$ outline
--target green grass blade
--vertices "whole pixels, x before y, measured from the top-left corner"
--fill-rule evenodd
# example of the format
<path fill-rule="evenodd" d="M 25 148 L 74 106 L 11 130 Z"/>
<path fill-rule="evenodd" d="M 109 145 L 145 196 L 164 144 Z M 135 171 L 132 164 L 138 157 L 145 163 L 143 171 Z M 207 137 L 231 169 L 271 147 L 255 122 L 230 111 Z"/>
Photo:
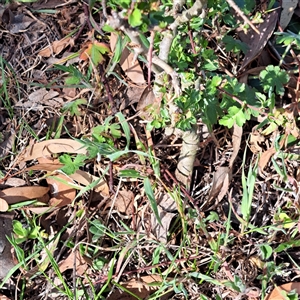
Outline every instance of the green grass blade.
<path fill-rule="evenodd" d="M 120 122 L 126 138 L 127 143 L 126 145 L 126 149 L 129 149 L 130 139 L 130 130 L 127 120 L 126 120 L 124 115 L 120 112 L 119 111 L 116 115 L 118 118 Z"/>
<path fill-rule="evenodd" d="M 145 178 L 144 181 L 144 186 L 145 192 L 150 202 L 150 205 L 157 219 L 158 223 L 162 226 L 161 220 L 159 214 L 156 201 L 151 184 L 149 178 Z"/>

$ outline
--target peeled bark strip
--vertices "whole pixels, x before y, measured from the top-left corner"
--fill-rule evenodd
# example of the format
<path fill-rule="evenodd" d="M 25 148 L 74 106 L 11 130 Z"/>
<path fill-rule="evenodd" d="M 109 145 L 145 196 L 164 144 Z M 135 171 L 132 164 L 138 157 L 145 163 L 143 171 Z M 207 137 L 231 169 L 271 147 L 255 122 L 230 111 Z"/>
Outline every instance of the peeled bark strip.
<path fill-rule="evenodd" d="M 199 135 L 197 132 L 197 127 L 193 127 L 190 131 L 183 132 L 182 139 L 182 147 L 178 162 L 177 167 L 175 174 L 178 181 L 181 182 L 189 191 L 191 180 L 193 170 L 195 158 L 199 147 L 199 139 L 200 141 Z"/>

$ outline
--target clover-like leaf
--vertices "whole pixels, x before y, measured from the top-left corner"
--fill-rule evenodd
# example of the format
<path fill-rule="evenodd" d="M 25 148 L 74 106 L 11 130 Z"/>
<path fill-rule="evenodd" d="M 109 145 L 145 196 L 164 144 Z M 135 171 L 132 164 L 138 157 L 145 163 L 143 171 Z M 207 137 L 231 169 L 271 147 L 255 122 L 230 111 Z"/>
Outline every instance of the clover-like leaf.
<path fill-rule="evenodd" d="M 245 115 L 243 109 L 236 106 L 231 106 L 228 110 L 228 114 L 222 117 L 223 118 L 219 120 L 219 124 L 226 126 L 229 128 L 231 128 L 235 123 L 240 127 L 242 127 L 246 120 L 250 118 L 250 115 L 248 114 Z"/>
<path fill-rule="evenodd" d="M 65 165 L 61 168 L 62 171 L 68 175 L 74 174 L 79 168 L 80 167 L 84 165 L 84 162 L 87 157 L 85 155 L 81 154 L 79 154 L 72 160 L 71 156 L 68 154 L 64 154 L 59 157 L 60 164 L 61 163 Z"/>
<path fill-rule="evenodd" d="M 229 35 L 225 36 L 224 37 L 222 40 L 225 45 L 226 51 L 232 51 L 235 53 L 237 53 L 241 51 L 244 53 L 246 53 L 248 50 L 248 46 L 244 43 L 240 41 L 235 39 L 231 36 L 227 36 Z"/>
<path fill-rule="evenodd" d="M 80 115 L 80 112 L 78 108 L 80 106 L 78 105 L 87 104 L 87 100 L 83 98 L 80 98 L 74 101 L 69 102 L 64 105 L 62 110 L 65 111 L 69 111 L 71 115 L 71 116 L 78 115 L 76 116 Z"/>
<path fill-rule="evenodd" d="M 261 83 L 265 92 L 274 91 L 279 95 L 283 95 L 284 93 L 284 87 L 282 86 L 288 82 L 289 78 L 288 74 L 277 66 L 269 65 L 260 74 Z"/>
<path fill-rule="evenodd" d="M 142 23 L 142 14 L 140 9 L 136 8 L 135 8 L 130 15 L 128 19 L 129 24 L 133 27 L 136 27 L 141 25 Z"/>
<path fill-rule="evenodd" d="M 96 66 L 104 61 L 103 54 L 111 52 L 110 51 L 110 49 L 108 45 L 107 44 L 96 41 L 92 41 L 94 42 L 90 42 L 80 55 L 80 59 L 85 60 L 91 59 L 92 63 Z"/>

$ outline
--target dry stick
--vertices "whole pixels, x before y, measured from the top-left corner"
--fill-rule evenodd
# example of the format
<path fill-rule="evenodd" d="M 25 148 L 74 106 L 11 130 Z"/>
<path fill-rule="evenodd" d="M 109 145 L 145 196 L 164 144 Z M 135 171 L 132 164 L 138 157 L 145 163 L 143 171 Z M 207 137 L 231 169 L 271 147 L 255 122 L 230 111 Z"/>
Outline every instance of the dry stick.
<path fill-rule="evenodd" d="M 107 16 L 106 2 L 107 1 L 103 0 L 101 2 L 102 7 L 102 11 L 103 15 L 107 21 L 108 14 Z"/>
<path fill-rule="evenodd" d="M 193 37 L 192 33 L 189 22 L 188 25 L 188 36 L 189 36 L 192 49 L 192 53 L 196 56 L 197 53 Z M 193 59 L 195 71 L 196 74 L 199 74 L 199 68 L 197 62 L 197 61 L 194 56 L 194 58 Z"/>
<path fill-rule="evenodd" d="M 151 31 L 150 40 L 150 44 L 148 52 L 148 58 L 147 56 L 148 60 L 148 88 L 150 91 L 151 85 L 151 73 L 152 59 L 152 55 L 154 40 L 154 35 L 155 35 L 154 31 Z"/>
<path fill-rule="evenodd" d="M 87 23 L 88 23 L 89 13 L 87 5 L 85 3 L 83 4 L 85 17 L 84 23 L 81 26 L 79 30 L 73 39 L 73 45 L 70 46 L 69 51 L 70 52 L 72 52 L 73 46 L 74 48 L 75 43 L 81 34 Z M 90 23 L 89 26 L 90 28 Z"/>
<path fill-rule="evenodd" d="M 110 89 L 110 88 L 108 84 L 102 64 L 100 64 L 99 67 L 101 78 L 102 81 L 106 91 L 111 107 L 112 113 L 113 115 L 117 113 L 116 108 Z M 110 159 L 109 166 L 109 186 L 110 192 L 114 193 L 113 176 L 113 164 L 111 160 Z"/>
<path fill-rule="evenodd" d="M 103 66 L 101 63 L 99 66 L 100 76 L 101 74 L 101 79 L 106 91 L 108 97 L 109 103 L 111 107 L 112 113 L 113 115 L 117 113 L 117 111 L 112 94 L 109 87 L 106 75 L 104 71 Z"/>
<path fill-rule="evenodd" d="M 234 9 L 237 14 L 250 26 L 257 34 L 260 34 L 259 30 L 254 26 L 254 25 L 241 10 L 235 3 L 233 0 L 226 0 L 229 5 L 230 6 Z"/>

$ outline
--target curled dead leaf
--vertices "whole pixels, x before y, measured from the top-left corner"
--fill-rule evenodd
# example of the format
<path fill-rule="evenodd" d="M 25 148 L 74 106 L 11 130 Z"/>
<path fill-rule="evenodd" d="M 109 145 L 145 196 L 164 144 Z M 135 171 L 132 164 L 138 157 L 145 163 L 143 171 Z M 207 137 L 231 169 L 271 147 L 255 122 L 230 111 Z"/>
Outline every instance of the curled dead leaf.
<path fill-rule="evenodd" d="M 81 170 L 77 170 L 75 173 L 70 175 L 71 178 L 77 182 L 85 186 L 86 186 L 98 180 L 99 180 L 99 183 L 94 187 L 94 191 L 96 192 L 100 192 L 105 195 L 109 195 L 109 188 L 105 180 L 96 176 L 94 176 L 86 172 Z"/>
<path fill-rule="evenodd" d="M 4 199 L 0 198 L 0 212 L 4 212 L 8 210 L 9 206 L 8 204 Z"/>
<path fill-rule="evenodd" d="M 46 179 L 49 186 L 52 197 L 49 201 L 49 205 L 55 207 L 63 207 L 72 203 L 72 202 L 75 198 L 76 194 L 76 190 L 68 184 L 70 182 L 70 178 L 62 174 L 56 174 L 55 176 L 49 177 Z"/>
<path fill-rule="evenodd" d="M 261 152 L 263 150 L 259 144 L 263 143 L 265 141 L 265 137 L 259 132 L 257 131 L 253 131 L 250 135 L 250 140 L 249 142 L 250 146 L 250 150 L 255 154 Z"/>
<path fill-rule="evenodd" d="M 0 222 L 1 226 L 0 235 L 0 283 L 3 278 L 7 276 L 7 275 L 15 265 L 16 263 L 13 257 L 11 252 L 12 246 L 8 240 L 7 237 L 12 235 L 13 231 L 12 221 L 14 217 L 14 213 L 10 212 L 5 212 L 7 213 L 1 213 L 0 216 Z"/>
<path fill-rule="evenodd" d="M 66 37 L 58 41 L 55 41 L 51 44 L 53 45 L 48 46 L 40 51 L 38 54 L 39 55 L 43 57 L 49 57 L 53 55 L 54 54 L 56 55 L 62 52 L 66 47 L 70 45 L 74 45 L 74 41 L 73 38 L 69 37 Z"/>
<path fill-rule="evenodd" d="M 242 30 L 239 33 L 240 39 L 248 45 L 249 49 L 245 56 L 245 57 L 239 71 L 240 72 L 256 58 L 257 58 L 262 51 L 265 46 L 273 33 L 277 23 L 279 10 L 274 10 L 266 16 L 263 23 L 259 24 L 258 28 L 260 34 L 255 33 L 251 28 L 245 35 Z"/>
<path fill-rule="evenodd" d="M 163 243 L 167 243 L 168 239 L 168 234 L 170 227 L 171 222 L 174 217 L 176 214 L 177 207 L 176 203 L 172 197 L 167 193 L 161 193 L 157 201 L 158 201 L 158 207 L 157 207 L 161 222 L 161 224 L 160 225 L 158 221 L 154 214 L 151 214 L 151 230 L 154 235 L 159 241 Z"/>
<path fill-rule="evenodd" d="M 4 199 L 8 204 L 12 204 L 17 203 L 28 200 L 37 199 L 41 198 L 46 194 L 48 193 L 49 189 L 49 187 L 36 186 L 28 186 L 24 187 L 16 187 L 5 189 L 1 191 L 0 192 L 0 198 Z"/>
<path fill-rule="evenodd" d="M 158 275 L 148 275 L 144 276 L 140 276 L 142 277 L 132 279 L 127 282 L 123 283 L 122 282 L 119 284 L 128 290 L 132 293 L 140 298 L 145 299 L 152 293 L 160 287 L 158 286 L 152 286 L 149 284 L 158 283 L 159 283 L 163 281 L 161 277 Z M 111 300 L 125 300 L 133 299 L 133 297 L 126 293 L 122 291 L 115 289 L 113 293 L 106 299 Z"/>
<path fill-rule="evenodd" d="M 59 263 L 59 269 L 61 273 L 69 269 L 73 269 L 75 264 L 76 271 L 76 275 L 77 273 L 80 277 L 81 276 L 84 274 L 88 267 L 88 265 L 87 263 L 80 254 L 79 251 L 71 251 L 71 252 L 67 258 L 63 260 Z"/>
<path fill-rule="evenodd" d="M 261 154 L 258 164 L 259 169 L 262 171 L 263 171 L 263 170 L 269 161 L 272 156 L 276 153 L 276 151 L 274 147 L 273 147 L 271 148 L 270 148 Z"/>
<path fill-rule="evenodd" d="M 285 297 L 285 293 L 288 293 L 295 289 L 296 293 L 300 294 L 300 282 L 292 282 L 290 283 L 284 284 L 280 286 L 276 286 L 272 292 L 264 299 L 267 300 L 283 300 L 288 299 Z"/>
<path fill-rule="evenodd" d="M 134 195 L 132 191 L 123 190 L 118 192 L 116 199 L 114 203 L 115 208 L 120 212 L 123 213 L 128 216 L 132 214 L 133 212 L 133 207 Z"/>
<path fill-rule="evenodd" d="M 78 141 L 70 139 L 55 139 L 51 140 L 48 140 L 33 144 L 27 147 L 21 154 L 19 160 L 20 162 L 25 161 L 36 159 L 42 157 L 51 157 L 52 154 L 65 153 L 87 154 L 87 149 L 83 144 Z"/>
<path fill-rule="evenodd" d="M 134 62 L 134 54 L 126 48 L 124 48 L 120 59 L 120 63 L 121 67 L 131 81 L 137 84 L 144 84 L 145 82 L 144 74 L 142 69 L 137 59 Z M 110 46 L 113 51 L 117 42 L 117 36 L 115 33 L 111 33 L 110 42 Z"/>

